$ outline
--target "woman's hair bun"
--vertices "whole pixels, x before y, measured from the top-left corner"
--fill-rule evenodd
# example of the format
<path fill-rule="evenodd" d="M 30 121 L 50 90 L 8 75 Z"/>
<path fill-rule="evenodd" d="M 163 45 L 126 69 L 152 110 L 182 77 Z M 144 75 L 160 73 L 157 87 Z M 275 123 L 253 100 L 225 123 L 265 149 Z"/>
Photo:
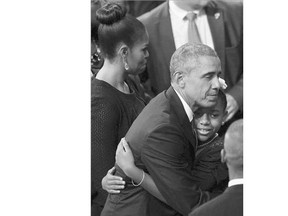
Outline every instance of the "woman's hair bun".
<path fill-rule="evenodd" d="M 125 7 L 121 7 L 120 5 L 116 3 L 108 2 L 103 7 L 99 8 L 96 12 L 96 18 L 101 24 L 110 25 L 117 22 L 121 20 L 125 17 L 126 13 L 126 9 Z"/>

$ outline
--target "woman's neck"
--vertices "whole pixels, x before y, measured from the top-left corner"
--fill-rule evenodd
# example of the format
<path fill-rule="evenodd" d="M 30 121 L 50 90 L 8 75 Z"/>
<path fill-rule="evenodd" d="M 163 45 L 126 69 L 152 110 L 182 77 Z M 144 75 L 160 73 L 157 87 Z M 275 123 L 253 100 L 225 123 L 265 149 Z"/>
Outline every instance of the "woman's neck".
<path fill-rule="evenodd" d="M 122 66 L 122 65 L 109 62 L 110 61 L 106 60 L 105 59 L 103 67 L 100 69 L 96 76 L 97 79 L 102 80 L 108 83 L 120 91 L 124 93 L 129 93 L 129 89 L 127 85 L 124 81 L 127 76 L 127 74 Z"/>

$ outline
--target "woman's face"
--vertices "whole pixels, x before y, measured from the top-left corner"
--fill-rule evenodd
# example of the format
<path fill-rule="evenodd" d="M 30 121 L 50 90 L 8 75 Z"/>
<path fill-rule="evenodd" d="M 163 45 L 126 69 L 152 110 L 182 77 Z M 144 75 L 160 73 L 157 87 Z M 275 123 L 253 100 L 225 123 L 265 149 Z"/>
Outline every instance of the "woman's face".
<path fill-rule="evenodd" d="M 134 74 L 138 74 L 142 73 L 145 69 L 146 68 L 147 60 L 149 56 L 148 47 L 149 40 L 147 32 L 146 32 L 142 39 L 137 42 L 131 49 L 129 49 L 127 57 L 127 62 L 129 66 L 129 73 Z"/>

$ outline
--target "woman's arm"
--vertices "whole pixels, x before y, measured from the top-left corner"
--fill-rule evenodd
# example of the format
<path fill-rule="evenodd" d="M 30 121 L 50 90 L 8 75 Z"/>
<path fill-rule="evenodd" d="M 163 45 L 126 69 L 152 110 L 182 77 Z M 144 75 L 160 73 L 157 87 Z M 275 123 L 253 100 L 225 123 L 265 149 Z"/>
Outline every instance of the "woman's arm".
<path fill-rule="evenodd" d="M 158 189 L 150 175 L 146 173 L 143 174 L 144 171 L 135 166 L 133 154 L 128 144 L 125 139 L 123 137 L 118 145 L 116 152 L 116 162 L 121 169 L 123 170 L 126 175 L 132 179 L 134 183 L 138 185 L 141 181 L 141 186 L 147 191 L 154 196 L 163 202 L 167 203 L 165 199 L 161 194 Z"/>
<path fill-rule="evenodd" d="M 91 194 L 104 193 L 101 183 L 102 179 L 107 173 L 107 171 L 113 167 L 115 163 L 115 152 L 117 148 L 118 138 L 118 124 L 120 113 L 118 109 L 116 104 L 109 98 L 95 97 L 91 99 Z"/>

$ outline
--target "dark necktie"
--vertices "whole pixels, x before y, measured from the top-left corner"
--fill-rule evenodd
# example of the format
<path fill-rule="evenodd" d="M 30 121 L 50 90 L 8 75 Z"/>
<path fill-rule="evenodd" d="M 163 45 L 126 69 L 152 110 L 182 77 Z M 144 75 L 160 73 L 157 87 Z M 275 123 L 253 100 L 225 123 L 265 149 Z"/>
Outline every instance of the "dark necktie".
<path fill-rule="evenodd" d="M 192 131 L 193 134 L 195 138 L 195 140 L 196 150 L 198 147 L 198 138 L 196 128 L 195 130 L 196 127 L 193 121 L 193 120 L 189 123 L 191 123 Z"/>
<path fill-rule="evenodd" d="M 200 35 L 199 34 L 195 21 L 196 16 L 197 16 L 196 14 L 192 12 L 188 12 L 186 16 L 185 16 L 188 20 L 189 21 L 188 28 L 188 42 L 191 43 L 199 43 L 197 44 L 201 43 Z"/>

